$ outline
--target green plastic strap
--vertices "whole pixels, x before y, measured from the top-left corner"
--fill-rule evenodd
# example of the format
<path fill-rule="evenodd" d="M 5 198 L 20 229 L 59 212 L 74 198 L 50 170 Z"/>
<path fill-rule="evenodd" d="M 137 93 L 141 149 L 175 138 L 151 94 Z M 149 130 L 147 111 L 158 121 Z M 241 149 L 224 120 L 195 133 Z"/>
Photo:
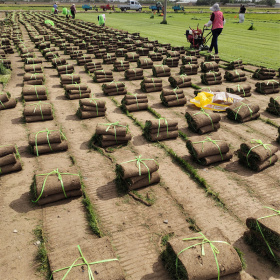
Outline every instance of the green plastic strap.
<path fill-rule="evenodd" d="M 137 105 L 138 110 L 139 108 L 137 96 L 137 94 L 129 94 L 132 95 L 135 97 Z"/>
<path fill-rule="evenodd" d="M 235 119 L 236 121 L 237 117 L 239 111 L 243 106 L 247 106 L 249 110 L 251 116 L 252 118 L 252 114 L 253 112 L 248 104 L 241 102 L 242 104 L 238 107 L 237 107 L 232 110 L 237 110 L 235 114 Z"/>
<path fill-rule="evenodd" d="M 277 213 L 275 214 L 266 216 L 258 218 L 256 221 L 257 225 L 258 228 L 267 246 L 268 247 L 271 254 L 274 258 L 275 260 L 276 258 L 276 257 L 268 242 L 265 238 L 260 226 L 258 220 L 267 218 L 280 215 L 280 210 L 276 210 L 272 208 L 268 207 L 263 207 L 269 209 Z"/>
<path fill-rule="evenodd" d="M 200 112 L 193 114 L 193 116 L 200 114 L 204 114 L 205 115 L 210 119 L 212 126 L 213 130 L 214 128 L 214 126 L 213 121 L 210 115 L 207 113 L 205 111 L 202 107 L 200 111 Z"/>
<path fill-rule="evenodd" d="M 263 146 L 267 151 L 267 148 L 270 152 L 270 157 L 272 156 L 272 152 L 270 148 L 268 146 L 272 144 L 264 144 L 261 140 L 253 139 L 251 141 L 252 144 L 259 144 L 257 145 L 252 147 L 248 152 L 246 156 L 248 166 L 250 166 L 249 159 L 249 155 L 253 149 L 258 148 L 256 147 Z M 271 163 L 271 157 L 270 159 L 270 165 Z"/>
<path fill-rule="evenodd" d="M 223 160 L 223 158 L 221 150 L 219 146 L 216 142 L 220 141 L 224 141 L 222 140 L 213 140 L 209 137 L 206 137 L 205 140 L 196 142 L 193 142 L 193 144 L 200 143 L 202 143 L 202 147 L 201 151 L 203 152 L 204 148 L 204 143 L 206 142 L 210 142 L 214 144 L 218 147 L 222 160 Z"/>
<path fill-rule="evenodd" d="M 35 107 L 33 113 L 35 113 L 37 109 L 38 105 L 41 113 L 42 120 L 44 120 L 43 112 L 42 111 L 41 104 L 45 103 L 46 104 L 50 104 L 46 102 L 39 101 L 38 103 L 32 103 L 27 105 L 30 106 L 35 105 Z"/>
<path fill-rule="evenodd" d="M 177 104 L 179 102 L 177 92 L 176 92 L 178 88 L 178 87 L 174 89 L 173 90 L 174 94 L 175 93 L 177 100 Z"/>
<path fill-rule="evenodd" d="M 242 88 L 243 93 L 244 97 L 246 95 L 244 90 L 243 87 L 244 86 L 240 86 L 238 83 L 237 88 L 239 93 Z"/>
<path fill-rule="evenodd" d="M 68 269 L 66 273 L 63 277 L 62 280 L 66 279 L 66 277 L 73 267 L 81 266 L 82 265 L 86 265 L 88 270 L 88 274 L 89 280 L 94 280 L 94 277 L 92 271 L 90 267 L 90 265 L 102 263 L 114 261 L 118 261 L 118 259 L 117 258 L 111 259 L 109 259 L 88 263 L 83 254 L 79 245 L 77 245 L 79 252 L 81 256 L 74 261 L 71 266 L 66 267 L 53 271 L 51 276 L 50 279 L 52 279 L 52 277 L 53 273 L 58 272 L 63 270 Z M 83 263 L 79 264 L 77 264 L 75 263 L 79 260 L 82 259 Z"/>
<path fill-rule="evenodd" d="M 184 84 L 184 78 L 188 76 L 185 74 L 181 74 L 180 77 L 183 81 Z"/>
<path fill-rule="evenodd" d="M 160 120 L 164 119 L 162 120 L 164 120 L 166 125 L 167 125 L 167 137 L 168 135 L 168 123 L 166 119 L 167 118 L 160 118 L 158 119 L 159 123 L 158 128 L 157 138 L 159 135 L 160 130 L 159 132 L 160 128 Z"/>
<path fill-rule="evenodd" d="M 192 74 L 192 69 L 193 69 L 192 65 L 189 61 L 188 65 L 191 67 L 191 72 Z"/>
<path fill-rule="evenodd" d="M 35 93 L 37 97 L 37 100 L 39 98 L 37 93 L 37 89 L 36 85 L 34 85 L 35 91 Z"/>
<path fill-rule="evenodd" d="M 2 108 L 6 108 L 4 104 L 4 102 L 3 104 L 1 100 L 0 99 L 0 104 L 4 107 Z"/>
<path fill-rule="evenodd" d="M 201 245 L 201 252 L 202 256 L 205 256 L 205 253 L 204 244 L 209 244 L 214 255 L 215 261 L 217 266 L 218 274 L 218 280 L 220 279 L 220 272 L 219 265 L 217 257 L 217 254 L 219 254 L 219 250 L 217 248 L 213 243 L 221 243 L 231 245 L 227 242 L 223 241 L 211 241 L 201 232 L 198 233 L 202 236 L 187 238 L 182 239 L 183 241 L 196 240 L 202 240 L 202 242 L 197 243 L 186 248 L 182 250 L 177 254 L 176 263 L 175 262 L 176 268 L 176 274 L 178 274 L 178 258 L 180 254 L 187 250 L 191 248 L 193 248 L 199 245 Z"/>
<path fill-rule="evenodd" d="M 38 176 L 46 176 L 44 180 L 41 192 L 38 198 L 34 201 L 31 202 L 37 203 L 41 197 L 43 193 L 45 186 L 47 180 L 49 176 L 54 174 L 57 175 L 59 180 L 61 184 L 62 189 L 65 197 L 67 198 L 66 192 L 65 191 L 63 182 L 61 174 L 62 175 L 67 175 L 80 176 L 79 174 L 65 173 L 60 173 L 57 168 L 56 170 L 51 171 L 50 173 L 41 174 L 35 175 Z"/>
<path fill-rule="evenodd" d="M 236 70 L 234 71 L 237 76 L 238 74 L 239 82 L 241 80 L 239 72 Z"/>
<path fill-rule="evenodd" d="M 140 154 L 137 158 L 136 156 L 135 159 L 129 161 L 123 162 L 121 163 L 127 163 L 136 161 L 136 164 L 138 168 L 139 172 L 139 176 L 141 176 L 141 168 L 140 163 L 141 163 L 147 168 L 148 172 L 149 184 L 150 182 L 150 171 L 148 167 L 145 163 L 144 161 L 151 160 L 155 161 L 158 166 L 158 163 L 153 159 L 141 159 L 142 156 Z"/>
<path fill-rule="evenodd" d="M 268 81 L 267 81 L 266 85 L 269 85 L 271 82 L 273 86 L 273 90 L 274 92 L 274 87 L 276 82 L 278 86 L 279 84 L 280 83 L 275 80 L 270 80 Z"/>
<path fill-rule="evenodd" d="M 156 88 L 154 80 L 154 78 L 151 78 L 153 83 L 154 88 Z"/>

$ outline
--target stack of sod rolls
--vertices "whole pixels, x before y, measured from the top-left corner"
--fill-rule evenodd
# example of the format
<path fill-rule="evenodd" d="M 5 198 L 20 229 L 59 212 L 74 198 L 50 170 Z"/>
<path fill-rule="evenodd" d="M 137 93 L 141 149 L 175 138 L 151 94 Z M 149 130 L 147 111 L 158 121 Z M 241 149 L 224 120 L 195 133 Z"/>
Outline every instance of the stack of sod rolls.
<path fill-rule="evenodd" d="M 279 266 L 280 264 L 280 226 L 280 220 L 279 209 L 275 209 L 270 207 L 265 207 L 257 211 L 250 217 L 246 219 L 246 224 L 250 231 L 245 232 L 245 241 L 259 254 L 265 257 L 273 262 Z"/>
<path fill-rule="evenodd" d="M 43 62 L 41 58 L 26 58 L 25 60 L 25 64 L 42 64 L 42 62 Z"/>
<path fill-rule="evenodd" d="M 159 47 L 165 48 L 167 50 L 171 50 L 171 44 L 169 43 L 161 43 L 160 42 Z"/>
<path fill-rule="evenodd" d="M 148 55 L 149 58 L 153 61 L 160 61 L 164 58 L 163 57 L 161 53 L 153 52 L 155 51 L 150 51 Z"/>
<path fill-rule="evenodd" d="M 4 64 L 2 65 L 7 69 L 11 69 L 11 60 L 7 59 L 1 59 L 1 56 L 0 58 L 0 64 Z"/>
<path fill-rule="evenodd" d="M 182 65 L 180 68 L 180 74 L 192 75 L 196 75 L 198 71 L 198 64 L 192 64 L 188 63 L 190 64 Z"/>
<path fill-rule="evenodd" d="M 114 123 L 101 123 L 97 124 L 95 133 L 91 139 L 91 143 L 97 145 L 101 147 L 106 147 L 118 145 L 126 145 L 131 138 L 131 135 L 128 128 L 128 125 L 119 123 L 120 122 L 116 122 Z"/>
<path fill-rule="evenodd" d="M 263 94 L 268 94 L 279 93 L 279 82 L 278 82 L 274 80 L 268 80 L 270 81 L 262 82 L 258 82 L 255 84 L 257 92 Z"/>
<path fill-rule="evenodd" d="M 102 70 L 97 70 L 95 71 L 94 72 L 93 81 L 98 83 L 111 82 L 113 81 L 113 74 L 111 70 L 106 70 L 108 71 Z"/>
<path fill-rule="evenodd" d="M 76 114 L 79 118 L 83 119 L 92 118 L 98 117 L 105 116 L 106 110 L 106 102 L 103 100 L 91 98 L 87 98 L 79 101 L 79 107 Z"/>
<path fill-rule="evenodd" d="M 219 63 L 220 60 L 219 55 L 208 54 L 206 55 L 205 55 L 204 59 L 206 62 L 215 61 L 217 63 Z"/>
<path fill-rule="evenodd" d="M 150 43 L 146 42 L 148 43 L 143 43 L 143 47 L 146 48 L 147 48 L 151 51 L 154 49 L 154 45 L 151 41 Z"/>
<path fill-rule="evenodd" d="M 92 58 L 91 56 L 87 56 L 84 54 L 85 55 L 76 58 L 77 64 L 81 66 L 83 66 L 87 63 L 88 63 L 92 62 Z"/>
<path fill-rule="evenodd" d="M 35 53 L 31 52 L 33 53 L 29 53 L 23 54 L 21 56 L 23 62 L 24 62 L 26 58 L 34 58 L 35 57 Z"/>
<path fill-rule="evenodd" d="M 115 53 L 117 57 L 124 57 L 127 52 L 128 52 L 127 49 L 123 48 L 118 48 L 120 49 L 117 49 Z"/>
<path fill-rule="evenodd" d="M 147 69 L 152 69 L 153 64 L 153 60 L 150 58 L 139 58 L 137 62 L 137 66 L 138 68 Z"/>
<path fill-rule="evenodd" d="M 153 76 L 158 77 L 169 77 L 171 74 L 171 68 L 170 70 L 169 66 L 165 65 L 153 65 L 152 70 L 153 72 Z"/>
<path fill-rule="evenodd" d="M 53 111 L 51 103 L 40 101 L 39 102 L 31 103 L 26 103 L 24 108 L 23 115 L 26 123 L 33 122 L 42 121 L 53 120 Z"/>
<path fill-rule="evenodd" d="M 22 90 L 22 96 L 25 101 L 35 101 L 46 100 L 49 98 L 47 97 L 48 93 L 46 87 L 41 85 L 25 85 Z"/>
<path fill-rule="evenodd" d="M 20 160 L 20 156 L 16 146 L 14 145 L 0 145 L 0 176 L 6 174 L 13 172 L 19 171 L 23 168 L 22 167 Z"/>
<path fill-rule="evenodd" d="M 125 60 L 131 62 L 137 62 L 137 61 L 139 58 L 139 54 L 135 52 L 129 52 L 125 54 Z"/>
<path fill-rule="evenodd" d="M 171 50 L 173 51 L 177 51 L 181 53 L 179 54 L 185 54 L 186 50 L 185 52 L 185 47 L 183 46 L 179 47 L 179 46 L 175 47 L 172 47 Z"/>
<path fill-rule="evenodd" d="M 68 64 L 67 63 L 65 58 L 64 58 L 53 58 L 52 60 L 52 64 L 55 69 L 57 66 Z"/>
<path fill-rule="evenodd" d="M 163 65 L 166 65 L 170 67 L 178 67 L 179 63 L 179 57 L 168 57 L 170 58 L 165 58 L 163 61 Z"/>
<path fill-rule="evenodd" d="M 157 171 L 159 169 L 159 165 L 155 160 L 148 157 L 142 158 L 141 154 L 140 156 L 134 158 L 116 165 L 116 179 L 117 187 L 125 191 L 129 190 L 133 190 L 148 186 L 160 182 L 160 177 Z"/>
<path fill-rule="evenodd" d="M 219 67 L 217 63 L 215 62 L 201 62 L 200 67 L 201 67 L 201 71 L 204 72 L 214 71 L 215 72 L 219 72 Z"/>
<path fill-rule="evenodd" d="M 209 110 L 205 111 L 206 110 L 202 109 L 199 111 L 194 111 L 186 112 L 185 116 L 187 120 L 190 129 L 195 132 L 200 134 L 204 134 L 210 132 L 216 131 L 220 128 L 220 124 L 219 123 L 221 119 L 220 115 Z"/>
<path fill-rule="evenodd" d="M 107 53 L 108 54 L 103 55 L 103 63 L 106 64 L 113 64 L 116 60 L 116 56 L 115 54 L 111 54 Z"/>
<path fill-rule="evenodd" d="M 195 56 L 182 56 L 182 63 L 183 65 L 190 64 L 198 64 L 197 57 Z"/>
<path fill-rule="evenodd" d="M 201 82 L 206 85 L 213 85 L 222 84 L 222 79 L 221 72 L 219 72 L 209 71 L 209 72 L 201 74 Z"/>
<path fill-rule="evenodd" d="M 119 261 L 116 255 L 108 237 L 103 237 L 101 238 L 91 238 L 79 240 L 79 245 L 75 244 L 71 244 L 64 246 L 58 246 L 51 252 L 48 251 L 48 260 L 50 264 L 50 269 L 52 272 L 53 279 L 57 280 L 60 279 L 82 279 L 86 277 L 93 280 L 103 279 L 118 280 L 125 280 L 125 277 Z M 80 260 L 74 264 L 76 265 L 71 266 L 76 259 Z M 88 263 L 87 267 L 83 264 L 86 260 Z M 94 275 L 94 278 L 87 275 Z"/>
<path fill-rule="evenodd" d="M 164 105 L 168 107 L 181 106 L 185 105 L 187 101 L 182 89 L 176 88 L 172 90 L 167 89 L 163 89 L 161 94 L 160 97 L 161 100 L 163 104 Z"/>
<path fill-rule="evenodd" d="M 71 64 L 67 64 L 63 65 L 57 66 L 58 75 L 73 74 L 74 72 L 74 66 Z"/>
<path fill-rule="evenodd" d="M 194 161 L 195 161 L 200 164 L 205 166 L 208 165 L 218 162 L 230 160 L 232 158 L 232 154 L 229 150 L 229 146 L 227 142 L 223 140 L 221 140 L 218 136 L 204 137 L 200 136 L 198 137 L 192 137 L 191 140 L 188 140 L 186 146 Z"/>
<path fill-rule="evenodd" d="M 88 84 L 66 84 L 65 87 L 65 96 L 69 99 L 75 99 L 88 98 L 90 97 L 91 89 L 86 85 Z"/>
<path fill-rule="evenodd" d="M 130 65 L 129 61 L 121 60 L 117 60 L 119 61 L 115 61 L 114 64 L 114 71 L 121 72 L 119 71 L 124 71 L 128 69 L 129 69 Z"/>
<path fill-rule="evenodd" d="M 243 70 L 244 68 L 244 66 L 242 60 L 239 59 L 239 60 L 230 61 L 228 64 L 226 64 L 228 70 L 239 69 Z"/>
<path fill-rule="evenodd" d="M 177 51 L 168 50 L 166 54 L 167 57 L 173 57 L 174 58 L 175 57 L 180 58 L 180 53 L 181 52 Z"/>
<path fill-rule="evenodd" d="M 229 85 L 226 89 L 226 92 L 232 93 L 243 97 L 250 97 L 251 95 L 250 90 L 251 92 L 251 86 L 249 85 L 240 85 L 238 84 L 237 86 L 233 86 L 229 87 Z"/>
<path fill-rule="evenodd" d="M 47 48 L 43 50 L 42 51 L 43 56 L 45 56 L 45 54 L 49 52 L 53 52 L 57 50 L 56 49 L 55 47 L 50 47 L 52 48 Z"/>
<path fill-rule="evenodd" d="M 134 69 L 129 69 L 125 70 L 124 75 L 127 80 L 142 80 L 144 78 L 143 73 L 143 69 L 141 68 L 132 68 Z"/>
<path fill-rule="evenodd" d="M 192 85 L 191 80 L 192 79 L 185 74 L 182 74 L 178 76 L 170 76 L 168 80 L 173 88 L 181 88 L 190 87 Z"/>
<path fill-rule="evenodd" d="M 270 98 L 270 102 L 268 104 L 268 108 L 267 106 L 266 111 L 274 115 L 279 116 L 280 116 L 280 96 L 274 98 L 272 97 Z"/>
<path fill-rule="evenodd" d="M 4 110 L 8 109 L 15 108 L 17 103 L 15 99 L 14 98 L 10 98 L 10 95 L 7 93 L 0 92 L 0 110 Z"/>
<path fill-rule="evenodd" d="M 193 56 L 197 56 L 195 57 L 200 58 L 200 51 L 198 50 L 187 50 L 187 55 Z"/>
<path fill-rule="evenodd" d="M 34 73 L 43 73 L 43 68 L 42 64 L 26 64 L 24 67 L 25 72 Z"/>
<path fill-rule="evenodd" d="M 141 90 L 144 92 L 148 92 L 146 93 L 160 91 L 162 90 L 162 79 L 158 78 L 148 78 L 144 77 L 144 78 L 140 85 L 141 85 Z"/>
<path fill-rule="evenodd" d="M 64 48 L 64 53 L 65 55 L 69 55 L 75 51 L 79 50 L 78 49 L 78 47 L 76 46 L 68 46 Z"/>
<path fill-rule="evenodd" d="M 234 121 L 241 122 L 241 123 L 245 122 L 259 118 L 260 115 L 259 110 L 260 109 L 258 105 L 256 104 L 252 104 L 248 101 L 246 100 L 242 100 L 244 101 L 234 103 L 226 109 L 227 115 L 228 118 Z"/>
<path fill-rule="evenodd" d="M 72 197 L 78 197 L 82 195 L 80 176 L 75 170 L 60 171 L 57 169 L 48 173 L 44 171 L 42 174 L 38 174 L 34 175 L 33 182 L 31 186 L 31 189 L 34 199 L 32 202 L 36 203 L 39 205 L 43 205 L 47 204 Z"/>
<path fill-rule="evenodd" d="M 136 51 L 137 47 L 133 44 L 127 44 L 123 46 L 127 49 L 128 53 Z"/>
<path fill-rule="evenodd" d="M 165 55 L 167 54 L 167 49 L 163 47 L 158 47 L 154 48 L 154 50 L 155 52 L 160 54 Z"/>
<path fill-rule="evenodd" d="M 242 264 L 239 255 L 219 228 L 212 228 L 205 232 L 191 233 L 187 236 L 175 237 L 168 241 L 166 248 L 162 255 L 165 265 L 167 269 L 173 278 L 171 279 L 187 279 L 191 280 L 198 279 L 202 280 L 205 279 L 224 279 L 223 275 L 230 277 L 226 279 L 240 279 L 240 273 L 242 270 Z"/>
<path fill-rule="evenodd" d="M 112 82 L 105 84 L 102 85 L 102 89 L 104 94 L 108 96 L 119 95 L 123 95 L 127 93 L 127 90 L 125 86 L 125 83 L 121 82 L 113 81 Z"/>
<path fill-rule="evenodd" d="M 277 155 L 275 154 L 278 150 L 279 149 L 275 146 L 271 144 L 263 143 L 262 140 L 254 139 L 251 140 L 241 144 L 240 148 L 237 152 L 239 160 L 240 163 L 253 170 L 257 171 L 261 171 L 266 168 L 274 164 L 278 159 Z"/>
<path fill-rule="evenodd" d="M 136 49 L 137 53 L 141 56 L 148 56 L 149 52 L 149 48 L 146 48 L 140 47 Z"/>
<path fill-rule="evenodd" d="M 247 80 L 247 78 L 245 76 L 245 72 L 244 72 L 240 70 L 235 70 L 231 71 L 226 71 L 224 77 L 227 81 L 232 82 L 242 82 Z"/>
<path fill-rule="evenodd" d="M 25 73 L 23 78 L 24 84 L 25 85 L 43 85 L 45 81 L 45 75 L 42 73 Z"/>
<path fill-rule="evenodd" d="M 129 93 L 125 95 L 121 102 L 124 109 L 130 112 L 146 110 L 148 107 L 148 99 L 146 94 L 135 94 Z"/>
<path fill-rule="evenodd" d="M 87 47 L 87 54 L 93 54 L 98 50 L 98 46 L 96 45 L 97 46 L 90 45 L 88 46 Z"/>
<path fill-rule="evenodd" d="M 61 75 L 60 76 L 60 82 L 62 86 L 70 84 L 77 84 L 81 83 L 80 75 L 76 74 L 63 74 Z"/>
<path fill-rule="evenodd" d="M 275 77 L 276 73 L 277 72 L 273 69 L 267 68 L 262 67 L 262 68 L 257 69 L 254 73 L 252 77 L 260 80 L 273 79 Z"/>
<path fill-rule="evenodd" d="M 110 53 L 114 53 L 114 57 L 115 55 L 115 53 L 118 47 L 117 45 L 107 45 L 106 48 L 107 52 Z"/>
<path fill-rule="evenodd" d="M 162 119 L 154 120 L 147 120 L 145 124 L 144 131 L 144 136 L 150 141 L 158 141 L 172 139 L 176 139 L 178 136 L 178 121 L 172 120 L 168 120 L 164 118 L 160 118 Z"/>
<path fill-rule="evenodd" d="M 60 56 L 58 52 L 48 52 L 43 56 L 45 57 L 47 61 L 52 61 L 52 59 L 57 58 Z"/>
<path fill-rule="evenodd" d="M 103 70 L 101 63 L 102 62 L 88 62 L 90 63 L 86 63 L 84 66 L 86 72 L 87 71 L 89 73 L 94 73 L 94 71 L 99 70 Z"/>
<path fill-rule="evenodd" d="M 59 130 L 52 130 L 47 129 L 34 133 L 33 133 L 29 135 L 29 141 L 30 151 L 34 154 L 38 156 L 42 154 L 49 153 L 64 151 L 66 151 L 68 148 L 67 140 L 64 134 Z"/>
<path fill-rule="evenodd" d="M 104 55 L 106 55 L 107 52 L 105 48 L 103 49 L 99 49 L 94 52 L 95 58 L 100 59 L 102 59 Z"/>

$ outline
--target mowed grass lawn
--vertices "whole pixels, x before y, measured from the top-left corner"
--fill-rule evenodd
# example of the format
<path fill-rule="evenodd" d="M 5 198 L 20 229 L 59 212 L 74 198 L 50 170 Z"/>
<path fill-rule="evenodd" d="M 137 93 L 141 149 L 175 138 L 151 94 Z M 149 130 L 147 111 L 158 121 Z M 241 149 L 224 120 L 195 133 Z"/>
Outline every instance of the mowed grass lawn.
<path fill-rule="evenodd" d="M 221 58 L 228 61 L 239 58 L 246 63 L 260 66 L 264 66 L 278 69 L 280 66 L 280 14 L 246 14 L 244 24 L 238 24 L 238 14 L 231 14 L 225 14 L 226 22 L 223 32 L 218 41 L 219 49 L 219 54 Z M 106 12 L 106 26 L 122 30 L 126 30 L 130 32 L 140 32 L 140 36 L 147 37 L 151 40 L 157 40 L 161 43 L 170 43 L 174 46 L 182 46 L 189 47 L 190 45 L 185 36 L 185 31 L 190 27 L 195 28 L 199 24 L 200 29 L 209 20 L 210 14 L 204 13 L 168 13 L 167 16 L 168 25 L 160 24 L 162 17 L 155 15 L 153 19 L 150 19 L 151 13 L 139 13 L 135 12 L 123 13 L 110 13 Z M 98 13 L 78 13 L 77 18 L 87 21 L 98 23 L 97 19 Z M 251 25 L 251 21 L 256 30 L 247 30 Z"/>

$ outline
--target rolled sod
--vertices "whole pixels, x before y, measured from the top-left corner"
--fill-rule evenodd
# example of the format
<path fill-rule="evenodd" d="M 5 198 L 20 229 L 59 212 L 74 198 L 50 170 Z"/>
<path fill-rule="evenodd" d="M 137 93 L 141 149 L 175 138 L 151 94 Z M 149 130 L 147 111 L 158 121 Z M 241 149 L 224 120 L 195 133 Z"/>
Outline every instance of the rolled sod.
<path fill-rule="evenodd" d="M 27 123 L 31 122 L 44 121 L 53 120 L 53 115 L 46 115 L 42 118 L 43 117 L 38 115 L 36 116 L 25 116 L 24 118 Z"/>
<path fill-rule="evenodd" d="M 1 167 L 0 170 L 0 176 L 6 174 L 19 171 L 22 170 L 22 166 L 20 161 L 18 158 L 15 163 L 9 164 Z"/>
<path fill-rule="evenodd" d="M 8 154 L 8 155 L 1 157 L 0 158 L 0 168 L 6 165 L 13 164 L 16 162 L 16 158 L 14 154 Z"/>
<path fill-rule="evenodd" d="M 64 196 L 59 199 L 65 199 L 68 197 L 68 193 L 72 191 L 80 191 L 81 187 L 80 178 L 78 174 L 75 175 L 71 172 L 63 172 L 59 173 L 61 179 L 63 183 L 64 190 L 67 196 L 66 198 L 63 192 L 62 185 L 57 174 L 53 172 L 49 173 L 45 172 L 41 174 L 43 175 L 38 174 L 34 176 L 33 190 L 37 201 L 38 197 L 39 199 L 37 203 L 40 205 L 56 201 L 58 200 L 56 195 L 61 194 Z M 48 202 L 44 201 L 44 198 L 48 198 Z M 78 192 L 78 195 L 81 195 L 81 192 Z"/>
<path fill-rule="evenodd" d="M 212 112 L 208 110 L 206 112 L 200 111 L 194 111 L 186 112 L 185 116 L 188 122 L 189 126 L 194 129 L 197 130 L 202 127 L 214 124 L 219 122 L 221 119 L 220 115 L 217 113 Z"/>
<path fill-rule="evenodd" d="M 191 82 L 191 78 L 186 75 L 182 74 L 184 75 L 176 76 L 170 76 L 168 80 L 169 81 L 171 86 L 174 88 L 180 87 L 178 88 L 190 87 L 192 83 Z"/>
<path fill-rule="evenodd" d="M 50 268 L 52 272 L 54 280 L 62 279 L 67 272 L 69 267 L 73 264 L 76 259 L 80 258 L 76 263 L 77 266 L 73 266 L 69 272 L 66 278 L 73 279 L 84 279 L 88 278 L 88 267 L 80 264 L 84 264 L 85 260 L 89 263 L 89 267 L 94 276 L 94 280 L 110 279 L 111 280 L 125 280 L 124 273 L 112 247 L 110 240 L 106 237 L 98 238 L 87 240 L 82 240 L 77 244 L 64 247 L 57 247 L 52 253 L 48 252 L 48 257 L 50 264 Z M 78 245 L 80 246 L 80 252 L 77 246 Z M 67 267 L 67 269 L 62 270 L 60 269 Z M 82 255 L 84 259 L 81 258 L 81 253 Z M 100 263 L 93 263 L 98 262 Z"/>
<path fill-rule="evenodd" d="M 258 105 L 252 104 L 249 101 L 245 100 L 241 102 L 234 103 L 229 107 L 226 110 L 228 119 L 234 120 L 238 122 L 243 122 L 255 119 L 259 117 L 259 109 L 260 109 Z"/>
<path fill-rule="evenodd" d="M 23 112 L 24 116 L 40 116 L 43 118 L 45 117 L 43 116 L 48 116 L 52 115 L 52 105 L 49 103 L 45 103 L 47 102 L 41 103 L 37 102 L 37 103 L 30 104 L 26 104 L 26 105 Z"/>
<path fill-rule="evenodd" d="M 192 233 L 187 236 L 178 237 L 172 239 L 167 243 L 167 247 L 162 256 L 166 266 L 171 275 L 176 279 L 187 279 L 191 280 L 200 279 L 217 279 L 219 274 L 220 276 L 233 275 L 242 270 L 242 265 L 238 254 L 228 240 L 218 228 L 213 228 L 204 233 Z M 202 247 L 203 236 L 205 236 L 218 251 L 220 253 L 214 255 L 213 249 L 208 242 L 203 245 L 203 252 Z M 219 270 L 218 270 L 216 262 L 218 262 Z"/>
<path fill-rule="evenodd" d="M 95 133 L 101 135 L 108 135 L 125 136 L 127 133 L 127 129 L 128 129 L 126 125 L 125 124 L 122 126 L 117 125 L 101 124 L 97 124 Z M 122 125 L 121 123 L 120 125 Z"/>
<path fill-rule="evenodd" d="M 38 144 L 37 147 L 35 146 L 32 147 L 32 153 L 36 155 L 38 151 L 38 155 L 44 154 L 47 153 L 59 152 L 68 150 L 68 146 L 67 141 L 62 141 L 61 143 L 57 143 L 43 144 Z"/>
<path fill-rule="evenodd" d="M 16 99 L 12 98 L 9 99 L 9 100 L 5 102 L 1 102 L 0 105 L 0 110 L 10 109 L 15 108 L 17 103 Z"/>

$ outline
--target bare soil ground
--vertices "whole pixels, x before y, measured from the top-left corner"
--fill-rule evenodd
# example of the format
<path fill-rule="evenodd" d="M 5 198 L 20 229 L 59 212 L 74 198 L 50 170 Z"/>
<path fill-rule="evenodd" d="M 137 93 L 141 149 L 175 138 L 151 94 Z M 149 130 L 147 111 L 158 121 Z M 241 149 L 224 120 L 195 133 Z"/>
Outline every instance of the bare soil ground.
<path fill-rule="evenodd" d="M 232 244 L 244 252 L 247 263 L 246 272 L 255 279 L 266 280 L 280 279 L 280 270 L 273 267 L 270 263 L 254 253 L 243 240 L 246 218 L 264 206 L 279 207 L 280 195 L 280 181 L 279 162 L 260 173 L 253 172 L 240 165 L 236 155 L 228 162 L 207 167 L 201 167 L 192 161 L 184 140 L 180 138 L 162 142 L 198 170 L 198 174 L 207 181 L 213 191 L 218 193 L 225 206 L 223 207 L 206 193 L 158 144 L 148 142 L 143 136 L 141 128 L 125 115 L 112 99 L 104 95 L 100 84 L 94 82 L 84 69 L 68 56 L 59 51 L 61 56 L 75 66 L 75 72 L 81 76 L 82 83 L 87 83 L 95 97 L 105 100 L 107 109 L 106 117 L 82 120 L 75 115 L 79 101 L 66 99 L 56 71 L 47 60 L 43 64 L 50 101 L 54 105 L 55 119 L 51 121 L 32 123 L 23 123 L 22 118 L 23 104 L 20 100 L 23 85 L 24 65 L 18 53 L 8 55 L 12 62 L 12 77 L 4 90 L 19 100 L 15 109 L 0 111 L 0 144 L 17 144 L 23 163 L 23 170 L 17 173 L 0 176 L 0 183 L 2 194 L 0 198 L 0 244 L 2 249 L 0 253 L 0 271 L 1 279 L 44 279 L 37 271 L 38 264 L 35 259 L 37 247 L 33 230 L 41 224 L 47 241 L 47 251 L 52 252 L 67 245 L 78 244 L 84 239 L 97 238 L 91 231 L 87 222 L 85 208 L 79 198 L 42 207 L 34 206 L 30 201 L 29 189 L 34 173 L 74 167 L 83 175 L 86 191 L 99 216 L 101 230 L 111 241 L 127 279 L 156 280 L 171 279 L 160 258 L 161 244 L 161 237 L 168 233 L 190 233 L 188 221 L 190 217 L 203 232 L 213 227 L 219 227 Z M 155 203 L 149 207 L 135 200 L 130 195 L 119 195 L 114 182 L 115 176 L 115 163 L 132 159 L 138 155 L 156 159 L 160 167 L 161 183 L 138 191 L 145 197 L 147 193 L 155 199 Z M 222 113 L 221 127 L 217 133 L 231 144 L 231 150 L 235 152 L 246 139 L 261 139 L 265 142 L 276 144 L 277 129 L 264 121 L 269 119 L 280 126 L 280 119 L 265 112 L 270 96 L 276 95 L 260 95 L 254 91 L 255 80 L 251 79 L 252 73 L 246 71 L 247 81 L 253 88 L 253 95 L 247 99 L 259 104 L 261 109 L 261 119 L 242 124 L 233 123 Z M 89 141 L 93 134 L 98 123 L 107 123 L 117 121 L 128 123 L 133 139 L 127 146 L 116 149 L 110 154 L 111 160 L 98 152 L 89 149 Z M 28 134 L 47 128 L 51 129 L 60 127 L 64 130 L 70 149 L 66 152 L 35 157 L 28 152 Z M 178 120 L 180 130 L 191 139 L 195 134 L 188 129 L 184 115 L 187 106 L 170 108 L 164 107 L 160 100 L 160 92 L 148 94 L 149 106 L 164 117 Z M 114 72 L 114 79 L 124 81 L 129 92 L 135 93 L 140 92 L 140 81 L 125 81 L 123 72 Z M 132 113 L 142 123 L 156 117 L 147 111 Z M 25 27 L 21 25 L 24 40 L 28 46 L 34 46 L 29 37 Z M 223 91 L 231 84 L 225 81 L 221 86 L 211 86 L 212 90 Z M 194 97 L 194 88 L 185 88 L 184 92 L 188 100 Z M 202 87 L 199 74 L 192 77 L 192 83 Z M 164 88 L 170 88 L 168 78 L 163 78 Z M 152 77 L 152 69 L 144 70 L 145 76 Z M 172 68 L 172 74 L 179 74 L 179 68 Z M 113 69 L 112 65 L 102 65 L 105 70 Z M 123 96 L 115 96 L 114 100 L 120 103 Z M 36 49 L 36 57 L 42 57 L 41 53 Z M 131 68 L 136 67 L 136 63 L 131 63 Z M 225 71 L 221 68 L 222 76 Z"/>

